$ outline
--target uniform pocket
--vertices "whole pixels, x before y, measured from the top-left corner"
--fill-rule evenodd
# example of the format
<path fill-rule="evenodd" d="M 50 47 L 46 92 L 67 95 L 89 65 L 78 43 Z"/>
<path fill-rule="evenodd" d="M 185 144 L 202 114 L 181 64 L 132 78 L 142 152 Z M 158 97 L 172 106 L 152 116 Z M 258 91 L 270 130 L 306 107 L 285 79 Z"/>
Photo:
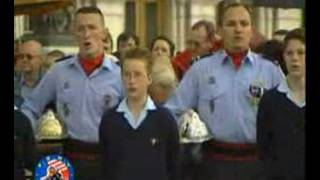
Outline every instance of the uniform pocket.
<path fill-rule="evenodd" d="M 102 110 L 103 111 L 107 109 L 111 108 L 115 106 L 119 103 L 120 97 L 119 93 L 115 92 L 117 91 L 111 87 L 102 87 L 96 86 L 98 87 L 90 87 L 93 88 L 93 97 L 90 99 L 92 102 L 96 107 L 97 108 Z"/>
<path fill-rule="evenodd" d="M 204 118 L 208 120 L 209 120 L 215 111 L 216 111 L 217 107 L 221 101 L 221 96 L 222 98 L 224 94 L 220 87 L 209 85 L 205 87 L 201 90 L 201 91 L 198 104 L 198 112 L 202 120 Z"/>

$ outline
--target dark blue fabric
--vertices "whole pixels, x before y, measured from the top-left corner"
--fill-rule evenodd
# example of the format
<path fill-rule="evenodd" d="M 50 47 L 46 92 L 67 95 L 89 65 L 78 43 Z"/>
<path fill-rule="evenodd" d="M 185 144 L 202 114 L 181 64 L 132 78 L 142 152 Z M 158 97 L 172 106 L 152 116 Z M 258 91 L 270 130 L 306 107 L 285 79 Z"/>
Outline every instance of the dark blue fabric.
<path fill-rule="evenodd" d="M 103 154 L 105 158 L 105 179 L 120 180 L 174 180 L 179 178 L 179 137 L 176 123 L 172 115 L 167 109 L 158 107 L 156 110 L 149 110 L 146 118 L 138 128 L 139 129 L 133 129 L 128 123 L 122 113 L 116 112 L 115 108 L 105 113 L 102 119 L 99 130 L 99 135 L 100 141 L 103 147 Z"/>

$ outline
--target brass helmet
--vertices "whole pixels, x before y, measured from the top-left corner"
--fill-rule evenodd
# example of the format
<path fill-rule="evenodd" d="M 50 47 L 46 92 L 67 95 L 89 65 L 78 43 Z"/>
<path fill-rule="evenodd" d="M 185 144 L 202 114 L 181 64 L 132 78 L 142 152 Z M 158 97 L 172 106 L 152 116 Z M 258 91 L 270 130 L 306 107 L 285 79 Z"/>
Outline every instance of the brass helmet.
<path fill-rule="evenodd" d="M 212 138 L 212 136 L 206 125 L 203 121 L 200 120 L 199 116 L 194 110 L 190 109 L 189 109 L 179 117 L 179 121 L 177 122 L 180 122 L 179 126 L 180 142 L 183 143 L 201 143 L 208 140 Z"/>
<path fill-rule="evenodd" d="M 37 129 L 36 136 L 38 140 L 57 140 L 62 139 L 66 137 L 66 134 L 65 129 L 61 122 L 57 119 L 53 111 L 52 110 L 48 110 L 39 120 L 40 122 Z"/>

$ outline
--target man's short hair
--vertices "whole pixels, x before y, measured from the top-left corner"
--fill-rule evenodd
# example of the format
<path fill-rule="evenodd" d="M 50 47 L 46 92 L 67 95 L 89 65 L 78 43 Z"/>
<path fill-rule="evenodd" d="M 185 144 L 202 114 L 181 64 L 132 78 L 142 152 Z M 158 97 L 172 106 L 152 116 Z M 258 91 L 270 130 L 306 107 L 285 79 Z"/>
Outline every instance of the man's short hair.
<path fill-rule="evenodd" d="M 123 70 L 123 66 L 126 60 L 127 61 L 133 59 L 138 59 L 145 63 L 148 75 L 150 75 L 152 71 L 153 59 L 151 52 L 146 48 L 134 47 L 136 48 L 130 49 L 128 50 L 123 53 L 121 57 L 120 65 L 122 70 Z"/>
<path fill-rule="evenodd" d="M 85 6 L 87 7 L 82 7 L 77 10 L 75 14 L 76 17 L 79 14 L 99 14 L 101 16 L 103 25 L 105 24 L 104 20 L 104 16 L 102 12 L 99 8 L 92 6 Z"/>
<path fill-rule="evenodd" d="M 215 38 L 215 30 L 214 25 L 211 21 L 205 20 L 201 20 L 197 22 L 192 26 L 192 28 L 190 29 L 194 30 L 199 29 L 197 28 L 204 27 L 206 30 L 208 35 L 208 39 L 210 39 L 211 40 Z"/>
<path fill-rule="evenodd" d="M 246 9 L 250 16 L 250 20 L 252 17 L 252 10 L 250 6 L 246 4 L 238 2 L 229 2 L 225 1 L 227 2 L 222 1 L 222 7 L 219 18 L 218 23 L 219 26 L 222 26 L 223 25 L 223 21 L 225 13 L 231 8 L 240 7 L 242 7 Z"/>

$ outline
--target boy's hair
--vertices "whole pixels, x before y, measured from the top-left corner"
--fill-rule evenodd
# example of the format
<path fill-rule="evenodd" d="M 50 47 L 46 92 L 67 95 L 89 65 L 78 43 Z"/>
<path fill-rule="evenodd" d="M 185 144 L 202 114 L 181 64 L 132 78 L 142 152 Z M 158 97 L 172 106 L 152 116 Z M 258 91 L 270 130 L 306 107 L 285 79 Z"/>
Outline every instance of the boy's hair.
<path fill-rule="evenodd" d="M 144 48 L 137 47 L 132 49 L 131 49 L 124 52 L 121 57 L 120 65 L 122 70 L 123 70 L 123 66 L 125 62 L 131 59 L 138 59 L 144 62 L 148 75 L 150 75 L 152 71 L 152 64 L 153 66 L 152 56 L 151 52 L 148 49 Z"/>
<path fill-rule="evenodd" d="M 249 14 L 251 21 L 252 23 L 252 11 L 250 7 L 246 4 L 238 2 L 226 2 L 222 3 L 222 8 L 221 13 L 219 17 L 221 17 L 218 20 L 218 24 L 221 28 L 223 24 L 223 21 L 225 14 L 230 8 L 241 7 L 245 8 Z"/>
<path fill-rule="evenodd" d="M 288 32 L 285 37 L 284 39 L 285 47 L 287 46 L 289 40 L 295 39 L 299 40 L 305 44 L 305 30 L 302 28 L 297 28 L 295 29 L 294 29 Z"/>
<path fill-rule="evenodd" d="M 103 26 L 105 25 L 104 18 L 104 16 L 100 9 L 96 7 L 92 6 L 85 6 L 87 7 L 82 7 L 77 10 L 75 14 L 76 17 L 79 14 L 99 14 L 102 20 Z"/>

